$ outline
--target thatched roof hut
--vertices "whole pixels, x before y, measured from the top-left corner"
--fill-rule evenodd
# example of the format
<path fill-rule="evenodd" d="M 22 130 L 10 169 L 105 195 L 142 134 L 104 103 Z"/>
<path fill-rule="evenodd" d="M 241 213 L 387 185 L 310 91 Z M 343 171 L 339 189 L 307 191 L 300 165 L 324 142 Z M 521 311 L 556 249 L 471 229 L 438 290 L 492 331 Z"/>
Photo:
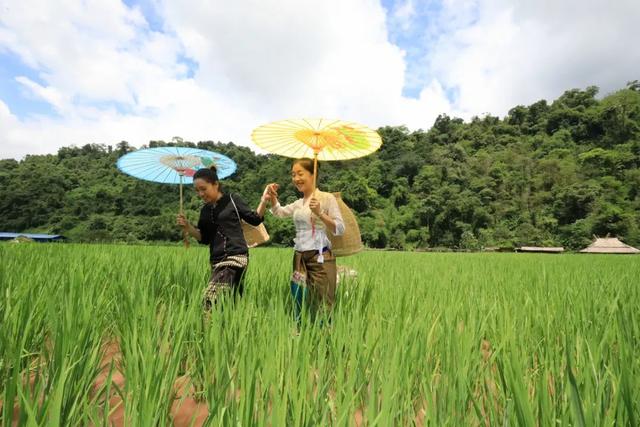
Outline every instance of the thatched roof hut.
<path fill-rule="evenodd" d="M 614 254 L 639 254 L 640 250 L 625 244 L 617 238 L 613 238 L 608 236 L 604 238 L 599 238 L 596 235 L 594 242 L 586 248 L 580 251 L 582 253 L 591 253 Z"/>

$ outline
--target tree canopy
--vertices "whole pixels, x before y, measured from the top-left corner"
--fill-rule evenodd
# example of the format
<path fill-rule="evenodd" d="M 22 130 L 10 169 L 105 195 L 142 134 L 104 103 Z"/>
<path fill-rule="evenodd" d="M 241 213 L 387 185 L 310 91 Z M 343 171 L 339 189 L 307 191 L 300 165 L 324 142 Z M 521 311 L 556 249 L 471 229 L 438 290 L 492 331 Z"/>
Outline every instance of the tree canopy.
<path fill-rule="evenodd" d="M 345 202 L 356 212 L 365 244 L 369 247 L 407 249 L 434 247 L 476 249 L 484 246 L 559 245 L 574 249 L 587 245 L 594 233 L 618 235 L 631 245 L 640 245 L 640 86 L 635 80 L 624 89 L 598 99 L 598 87 L 570 90 L 551 103 L 542 100 L 528 106 L 516 106 L 503 118 L 487 115 L 467 121 L 441 114 L 429 130 L 410 131 L 402 126 L 379 128 L 384 143 L 378 152 L 365 158 L 341 162 L 327 162 L 320 164 L 319 185 L 324 191 L 340 191 Z M 56 155 L 28 155 L 22 160 L 0 159 L 0 231 L 62 233 L 73 241 L 180 241 L 180 230 L 174 225 L 178 206 L 178 187 L 136 180 L 116 170 L 116 159 L 134 149 L 124 140 L 114 146 L 92 145 L 62 147 Z M 148 147 L 179 145 L 219 151 L 238 163 L 236 175 L 223 181 L 223 189 L 239 193 L 251 204 L 256 206 L 266 182 L 280 182 L 282 203 L 298 198 L 289 176 L 291 160 L 280 156 L 255 154 L 251 149 L 230 143 L 207 141 L 194 143 L 175 138 L 170 142 L 150 141 Z M 274 244 L 290 245 L 294 234 L 293 223 L 267 216 L 266 223 Z M 196 221 L 201 203 L 191 189 L 186 189 L 185 204 L 190 219 Z"/>

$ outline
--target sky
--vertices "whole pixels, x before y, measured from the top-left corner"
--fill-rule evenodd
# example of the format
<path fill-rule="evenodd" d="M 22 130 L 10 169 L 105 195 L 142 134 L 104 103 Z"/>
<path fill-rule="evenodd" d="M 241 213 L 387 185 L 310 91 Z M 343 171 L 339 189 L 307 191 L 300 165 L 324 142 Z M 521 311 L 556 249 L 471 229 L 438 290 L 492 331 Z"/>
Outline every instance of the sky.
<path fill-rule="evenodd" d="M 260 125 L 285 118 L 326 117 L 358 122 L 372 127 L 406 125 L 410 130 L 429 129 L 439 113 L 466 119 L 487 114 L 503 116 L 513 107 L 556 98 L 566 90 L 597 85 L 602 96 L 624 87 L 628 81 L 640 79 L 640 0 L 138 0 L 0 0 L 0 158 L 22 158 L 28 154 L 54 153 L 63 146 L 99 143 L 112 146 L 123 140 L 138 148 L 152 140 L 170 140 L 177 136 L 189 141 L 213 140 L 251 146 L 250 131 Z"/>

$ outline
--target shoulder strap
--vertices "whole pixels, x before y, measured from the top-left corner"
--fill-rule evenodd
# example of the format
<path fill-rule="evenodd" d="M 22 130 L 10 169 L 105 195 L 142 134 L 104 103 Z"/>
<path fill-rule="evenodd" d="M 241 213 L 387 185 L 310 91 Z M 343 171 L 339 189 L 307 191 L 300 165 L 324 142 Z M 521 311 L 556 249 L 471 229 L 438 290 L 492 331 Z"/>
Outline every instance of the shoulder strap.
<path fill-rule="evenodd" d="M 234 209 L 237 215 L 239 222 L 241 221 L 241 218 L 237 209 L 237 207 L 235 203 L 231 194 L 232 193 L 229 193 L 230 199 L 234 207 Z"/>

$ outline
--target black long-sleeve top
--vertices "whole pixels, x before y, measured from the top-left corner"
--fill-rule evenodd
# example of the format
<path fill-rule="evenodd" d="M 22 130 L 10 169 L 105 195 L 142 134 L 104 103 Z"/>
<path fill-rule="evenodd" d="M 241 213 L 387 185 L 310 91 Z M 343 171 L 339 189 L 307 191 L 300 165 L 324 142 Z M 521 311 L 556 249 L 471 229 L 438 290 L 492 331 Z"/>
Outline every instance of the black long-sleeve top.
<path fill-rule="evenodd" d="M 210 260 L 214 263 L 220 262 L 229 255 L 235 255 L 248 254 L 248 249 L 238 216 L 249 224 L 256 226 L 263 222 L 263 218 L 247 206 L 240 196 L 225 194 L 215 203 L 207 203 L 201 210 L 198 225 L 201 235 L 200 243 L 210 245 Z M 231 200 L 231 196 L 236 204 L 238 215 Z"/>

